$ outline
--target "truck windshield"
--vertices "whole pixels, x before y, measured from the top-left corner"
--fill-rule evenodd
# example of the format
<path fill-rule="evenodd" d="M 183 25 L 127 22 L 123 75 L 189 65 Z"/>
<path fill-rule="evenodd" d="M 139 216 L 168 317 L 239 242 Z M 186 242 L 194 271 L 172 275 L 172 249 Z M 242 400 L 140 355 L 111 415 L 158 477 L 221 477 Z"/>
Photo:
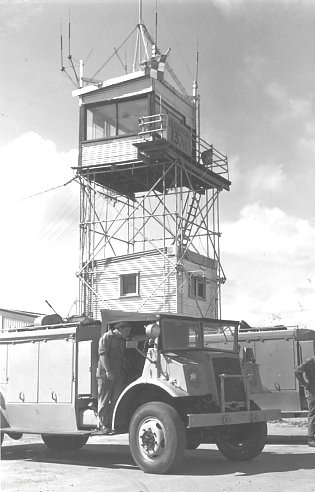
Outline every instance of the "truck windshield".
<path fill-rule="evenodd" d="M 212 321 L 207 321 L 203 323 L 203 328 L 204 344 L 205 348 L 220 348 L 226 350 L 234 350 L 234 341 L 236 334 L 237 326 L 237 322 L 227 322 L 219 320 L 214 320 Z"/>
<path fill-rule="evenodd" d="M 162 338 L 164 350 L 177 350 L 196 349 L 200 349 L 203 347 L 202 338 L 202 329 L 201 322 L 199 321 L 176 319 L 163 319 Z"/>

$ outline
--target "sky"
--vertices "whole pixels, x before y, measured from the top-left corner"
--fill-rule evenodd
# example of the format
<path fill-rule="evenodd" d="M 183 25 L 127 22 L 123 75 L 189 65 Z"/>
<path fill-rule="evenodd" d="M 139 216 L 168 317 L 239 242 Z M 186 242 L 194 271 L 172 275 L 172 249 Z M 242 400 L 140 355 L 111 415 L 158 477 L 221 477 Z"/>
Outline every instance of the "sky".
<path fill-rule="evenodd" d="M 195 63 L 197 46 L 199 50 L 199 90 L 201 98 L 201 136 L 229 157 L 231 190 L 222 192 L 220 200 L 221 242 L 221 259 L 227 280 L 222 289 L 222 314 L 224 318 L 243 319 L 253 326 L 284 324 L 315 328 L 315 98 L 315 1 L 275 0 L 158 0 L 158 45 L 163 52 L 170 48 L 169 62 L 189 94 L 196 69 Z M 71 19 L 71 50 L 75 63 L 80 59 L 85 60 L 85 76 L 93 75 L 138 22 L 138 0 L 105 0 L 97 2 L 22 2 L 0 1 L 0 214 L 1 226 L 0 253 L 1 263 L 0 308 L 50 313 L 46 300 L 63 316 L 74 313 L 78 295 L 79 235 L 79 185 L 72 181 L 78 153 L 78 100 L 72 97 L 73 84 L 61 73 L 60 33 L 63 32 L 65 64 L 67 53 L 67 31 L 69 15 Z M 150 32 L 154 33 L 156 0 L 143 0 L 143 19 Z M 123 73 L 117 58 L 96 76 L 104 80 Z M 133 46 L 124 54 L 129 64 Z"/>

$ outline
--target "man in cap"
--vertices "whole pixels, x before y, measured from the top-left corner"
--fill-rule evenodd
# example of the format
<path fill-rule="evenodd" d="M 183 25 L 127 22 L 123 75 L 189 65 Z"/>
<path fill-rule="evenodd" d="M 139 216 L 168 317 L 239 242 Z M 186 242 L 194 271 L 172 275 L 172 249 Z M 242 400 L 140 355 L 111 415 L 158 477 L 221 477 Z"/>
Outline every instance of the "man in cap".
<path fill-rule="evenodd" d="M 125 340 L 130 334 L 131 327 L 128 322 L 122 321 L 114 325 L 114 329 L 112 329 L 103 334 L 99 341 L 99 361 L 96 375 L 98 382 L 98 412 L 100 428 L 103 430 L 104 434 L 114 434 L 115 432 L 111 427 L 113 411 L 116 402 L 124 387 L 124 364 Z"/>
<path fill-rule="evenodd" d="M 315 357 L 312 357 L 299 365 L 295 371 L 295 374 L 301 385 L 304 386 L 305 391 L 305 395 L 308 405 L 308 445 L 311 447 L 315 447 Z"/>

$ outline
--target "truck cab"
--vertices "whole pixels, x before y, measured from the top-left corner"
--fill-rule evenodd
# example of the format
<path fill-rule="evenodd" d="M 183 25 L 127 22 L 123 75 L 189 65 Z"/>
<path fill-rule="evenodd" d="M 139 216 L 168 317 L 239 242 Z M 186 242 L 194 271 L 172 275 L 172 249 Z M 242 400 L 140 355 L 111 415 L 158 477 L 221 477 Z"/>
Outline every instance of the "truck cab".
<path fill-rule="evenodd" d="M 225 457 L 234 460 L 250 460 L 261 452 L 266 442 L 267 420 L 276 420 L 281 413 L 277 410 L 261 410 L 250 400 L 247 377 L 242 370 L 238 353 L 238 321 L 198 318 L 166 313 L 143 313 L 102 310 L 102 323 L 87 318 L 65 323 L 23 329 L 0 334 L 1 367 L 1 430 L 12 438 L 19 438 L 24 432 L 41 434 L 45 444 L 54 450 L 78 449 L 86 443 L 89 437 L 102 433 L 98 430 L 96 369 L 98 360 L 98 344 L 100 336 L 120 321 L 128 321 L 132 329 L 126 344 L 125 357 L 127 366 L 125 386 L 115 406 L 112 425 L 117 434 L 129 433 L 130 450 L 133 458 L 140 468 L 149 473 L 167 473 L 180 462 L 185 449 L 194 449 L 202 443 L 214 442 Z M 233 337 L 233 346 L 228 350 L 204 344 L 207 334 L 218 332 Z"/>

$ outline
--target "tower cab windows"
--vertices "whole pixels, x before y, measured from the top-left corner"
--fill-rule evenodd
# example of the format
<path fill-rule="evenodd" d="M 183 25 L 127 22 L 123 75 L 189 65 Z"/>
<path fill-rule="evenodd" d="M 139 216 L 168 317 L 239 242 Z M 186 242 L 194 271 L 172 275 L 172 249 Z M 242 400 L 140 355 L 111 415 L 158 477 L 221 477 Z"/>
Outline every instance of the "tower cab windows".
<path fill-rule="evenodd" d="M 85 140 L 108 139 L 119 136 L 138 134 L 139 128 L 139 120 L 141 116 L 147 116 L 149 113 L 149 102 L 148 97 L 143 97 L 120 101 L 114 101 L 103 103 L 99 103 L 91 105 L 86 108 L 86 131 Z"/>

